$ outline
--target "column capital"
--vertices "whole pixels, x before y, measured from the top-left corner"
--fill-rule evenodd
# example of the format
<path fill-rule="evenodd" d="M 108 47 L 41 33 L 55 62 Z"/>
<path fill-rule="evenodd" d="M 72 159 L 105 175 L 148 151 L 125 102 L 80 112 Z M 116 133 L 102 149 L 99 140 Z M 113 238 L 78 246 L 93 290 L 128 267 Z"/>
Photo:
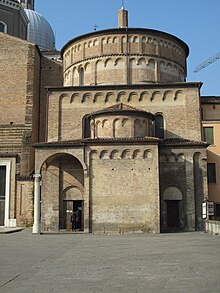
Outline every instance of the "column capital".
<path fill-rule="evenodd" d="M 41 174 L 34 174 L 33 176 L 35 179 L 35 181 L 40 181 L 41 177 Z"/>

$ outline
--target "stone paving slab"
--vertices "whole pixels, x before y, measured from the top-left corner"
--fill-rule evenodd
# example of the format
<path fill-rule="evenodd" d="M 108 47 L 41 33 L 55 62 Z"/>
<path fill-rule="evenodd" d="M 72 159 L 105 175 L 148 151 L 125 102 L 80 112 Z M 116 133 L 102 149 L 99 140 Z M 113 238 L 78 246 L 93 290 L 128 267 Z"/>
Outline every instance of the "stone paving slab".
<path fill-rule="evenodd" d="M 20 228 L 16 227 L 15 228 L 11 227 L 6 227 L 0 226 L 0 234 L 6 234 L 18 232 L 22 231 L 24 228 Z"/>
<path fill-rule="evenodd" d="M 60 293 L 78 292 L 89 293 L 97 293 L 102 292 L 111 293 L 150 292 L 156 293 L 162 292 L 166 293 L 170 292 L 197 293 L 203 292 L 214 293 L 220 292 L 220 237 L 197 232 L 191 233 L 145 235 L 120 235 L 116 236 L 71 234 L 55 235 L 32 235 L 28 228 L 20 233 L 0 235 L 0 293 Z"/>

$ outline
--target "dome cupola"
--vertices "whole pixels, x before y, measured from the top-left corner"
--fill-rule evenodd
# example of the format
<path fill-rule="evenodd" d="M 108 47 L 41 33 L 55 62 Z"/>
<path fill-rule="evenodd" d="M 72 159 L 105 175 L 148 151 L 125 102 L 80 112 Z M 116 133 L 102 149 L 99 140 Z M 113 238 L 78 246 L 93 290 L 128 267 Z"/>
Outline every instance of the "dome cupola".
<path fill-rule="evenodd" d="M 29 9 L 25 9 L 25 11 L 27 15 L 30 22 L 29 21 L 28 28 L 28 35 L 27 37 L 28 41 L 32 42 L 38 45 L 41 50 L 44 51 L 51 50 L 55 50 L 55 37 L 52 29 L 48 21 L 39 13 L 33 10 Z"/>
<path fill-rule="evenodd" d="M 27 40 L 39 46 L 40 50 L 45 51 L 50 51 L 55 50 L 55 37 L 52 29 L 48 21 L 39 13 L 34 10 L 34 6 L 35 2 L 34 0 L 19 0 L 20 3 L 23 7 L 25 11 L 29 21 L 28 25 Z"/>

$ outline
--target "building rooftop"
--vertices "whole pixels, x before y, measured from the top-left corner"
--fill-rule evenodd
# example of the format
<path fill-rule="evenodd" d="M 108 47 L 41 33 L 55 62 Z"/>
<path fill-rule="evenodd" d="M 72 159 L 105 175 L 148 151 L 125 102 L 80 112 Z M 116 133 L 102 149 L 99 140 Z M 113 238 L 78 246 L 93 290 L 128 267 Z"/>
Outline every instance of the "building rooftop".
<path fill-rule="evenodd" d="M 201 104 L 220 104 L 220 96 L 201 96 Z"/>

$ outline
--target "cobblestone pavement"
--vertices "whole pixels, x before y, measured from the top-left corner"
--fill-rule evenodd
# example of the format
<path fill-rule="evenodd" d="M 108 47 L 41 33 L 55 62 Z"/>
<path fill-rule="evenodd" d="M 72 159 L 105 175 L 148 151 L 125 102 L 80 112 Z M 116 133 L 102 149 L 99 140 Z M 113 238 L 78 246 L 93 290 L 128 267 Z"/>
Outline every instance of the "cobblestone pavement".
<path fill-rule="evenodd" d="M 90 293 L 109 292 L 113 293 L 118 292 L 134 293 L 138 292 L 181 292 L 194 293 L 204 292 L 215 293 L 220 292 L 220 237 L 197 232 L 191 233 L 144 235 L 120 235 L 116 236 L 72 234 L 52 235 L 32 235 L 29 228 L 17 233 L 0 235 L 0 292 L 11 293 L 53 293 L 86 292 Z"/>

